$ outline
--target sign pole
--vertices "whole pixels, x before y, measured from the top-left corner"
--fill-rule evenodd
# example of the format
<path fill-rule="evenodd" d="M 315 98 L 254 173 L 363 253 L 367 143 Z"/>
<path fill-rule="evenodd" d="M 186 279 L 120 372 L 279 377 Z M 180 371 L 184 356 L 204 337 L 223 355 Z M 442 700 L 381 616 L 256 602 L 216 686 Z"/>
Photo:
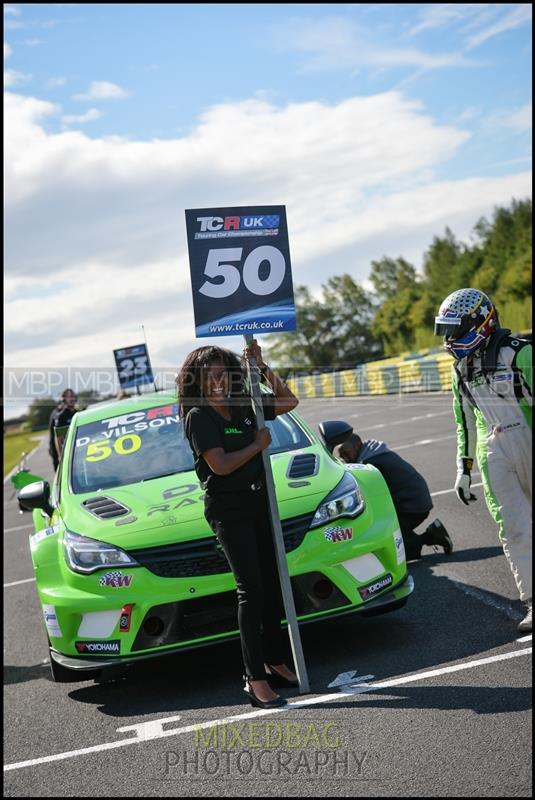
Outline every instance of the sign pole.
<path fill-rule="evenodd" d="M 300 695 L 309 692 L 309 682 L 302 647 L 287 563 L 283 535 L 278 510 L 270 457 L 267 448 L 262 451 L 271 524 L 277 560 L 279 575 L 293 658 L 299 683 Z M 256 359 L 250 357 L 248 361 L 249 373 L 258 426 L 259 430 L 265 426 L 265 421 L 261 397 L 259 372 L 256 366 Z M 248 348 L 253 343 L 253 334 L 244 334 L 245 343 Z"/>
<path fill-rule="evenodd" d="M 141 324 L 141 325 L 143 332 L 146 347 L 146 351 L 148 354 L 148 344 L 145 331 L 144 324 Z M 155 380 L 154 373 L 152 373 L 154 389 L 156 393 L 158 391 Z"/>

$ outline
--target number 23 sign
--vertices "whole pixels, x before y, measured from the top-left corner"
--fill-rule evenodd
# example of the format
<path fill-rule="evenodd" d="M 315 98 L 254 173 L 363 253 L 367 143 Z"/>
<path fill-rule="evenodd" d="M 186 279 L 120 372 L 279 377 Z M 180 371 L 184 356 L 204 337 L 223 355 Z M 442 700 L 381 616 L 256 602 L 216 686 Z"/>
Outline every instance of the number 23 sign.
<path fill-rule="evenodd" d="M 125 389 L 154 381 L 151 366 L 147 349 L 145 344 L 139 345 L 113 350 L 121 389 Z"/>
<path fill-rule="evenodd" d="M 209 209 L 185 210 L 196 332 L 197 337 L 225 336 L 234 334 L 282 332 L 295 329 L 296 322 L 285 206 L 256 206 Z"/>

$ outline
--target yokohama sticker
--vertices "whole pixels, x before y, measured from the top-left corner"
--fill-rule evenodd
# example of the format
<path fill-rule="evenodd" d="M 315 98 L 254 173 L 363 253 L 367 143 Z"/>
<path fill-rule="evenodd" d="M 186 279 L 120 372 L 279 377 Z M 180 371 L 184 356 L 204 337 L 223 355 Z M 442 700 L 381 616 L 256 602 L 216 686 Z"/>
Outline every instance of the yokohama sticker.
<path fill-rule="evenodd" d="M 390 586 L 393 582 L 393 578 L 391 574 L 388 574 L 368 585 L 363 587 L 359 587 L 358 591 L 362 599 L 366 600 L 375 594 Z"/>
<path fill-rule="evenodd" d="M 88 654 L 99 653 L 120 653 L 120 640 L 112 640 L 110 641 L 77 641 L 75 644 L 78 653 Z"/>

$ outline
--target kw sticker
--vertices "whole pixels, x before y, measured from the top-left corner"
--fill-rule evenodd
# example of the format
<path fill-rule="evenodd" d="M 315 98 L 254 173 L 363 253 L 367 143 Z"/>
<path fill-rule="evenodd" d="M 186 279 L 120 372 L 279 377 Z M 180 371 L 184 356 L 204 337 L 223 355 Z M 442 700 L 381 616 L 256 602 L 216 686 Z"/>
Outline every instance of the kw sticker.
<path fill-rule="evenodd" d="M 343 528 L 339 526 L 333 526 L 325 529 L 324 536 L 327 541 L 334 542 L 350 540 L 353 536 L 353 532 L 351 528 Z"/>
<path fill-rule="evenodd" d="M 100 586 L 103 586 L 117 588 L 122 588 L 129 587 L 133 580 L 133 576 L 124 574 L 120 571 L 115 571 L 106 573 L 100 577 L 99 582 Z"/>

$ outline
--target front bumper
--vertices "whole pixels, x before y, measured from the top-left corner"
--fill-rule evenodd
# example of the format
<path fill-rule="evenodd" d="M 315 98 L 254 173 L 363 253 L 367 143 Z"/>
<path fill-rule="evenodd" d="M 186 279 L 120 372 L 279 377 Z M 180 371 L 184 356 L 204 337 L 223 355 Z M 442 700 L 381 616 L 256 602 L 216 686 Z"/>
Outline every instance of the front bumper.
<path fill-rule="evenodd" d="M 180 644 L 155 651 L 129 655 L 125 657 L 102 658 L 89 656 L 82 658 L 68 656 L 51 649 L 50 656 L 57 663 L 66 668 L 78 671 L 92 671 L 129 665 L 149 659 L 162 657 L 168 655 L 213 644 L 219 640 L 193 642 L 189 645 Z M 368 601 L 364 605 L 339 608 L 321 615 L 300 620 L 299 625 L 343 615 L 356 613 L 366 616 L 386 612 L 392 607 L 397 608 L 407 600 L 414 588 L 414 579 L 407 573 L 403 580 L 387 593 Z M 226 635 L 223 641 L 227 641 L 238 638 L 240 634 L 236 633 Z"/>

